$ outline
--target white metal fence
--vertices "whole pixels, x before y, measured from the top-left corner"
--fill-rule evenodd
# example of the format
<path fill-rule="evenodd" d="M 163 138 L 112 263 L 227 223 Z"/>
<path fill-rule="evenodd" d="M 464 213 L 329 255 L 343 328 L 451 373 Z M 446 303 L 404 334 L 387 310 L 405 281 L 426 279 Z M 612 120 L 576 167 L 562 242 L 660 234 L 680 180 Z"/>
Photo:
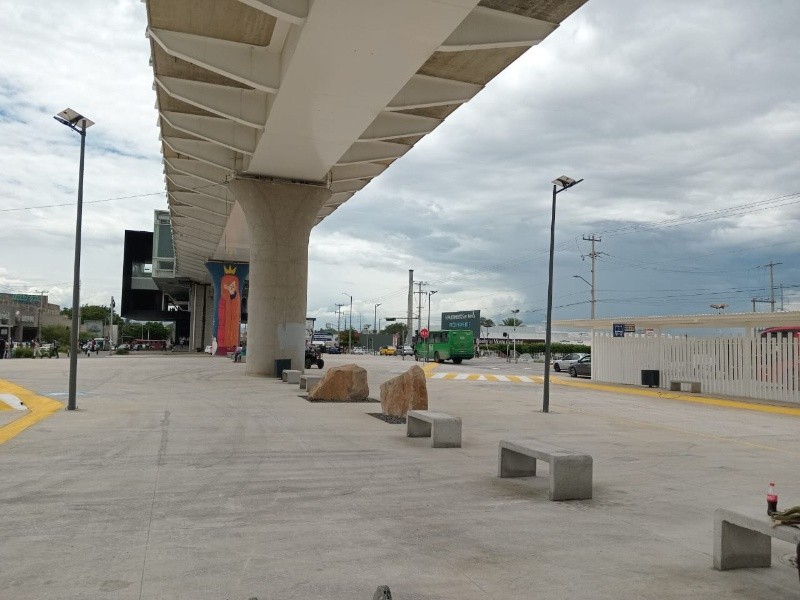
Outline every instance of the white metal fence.
<path fill-rule="evenodd" d="M 670 380 L 687 380 L 700 382 L 704 393 L 793 402 L 800 403 L 800 350 L 797 341 L 790 339 L 732 338 L 697 338 L 662 336 L 627 335 L 620 339 L 606 334 L 595 333 L 592 349 L 592 379 L 609 382 L 641 385 L 641 370 L 652 369 L 660 371 L 660 387 L 668 389 Z"/>

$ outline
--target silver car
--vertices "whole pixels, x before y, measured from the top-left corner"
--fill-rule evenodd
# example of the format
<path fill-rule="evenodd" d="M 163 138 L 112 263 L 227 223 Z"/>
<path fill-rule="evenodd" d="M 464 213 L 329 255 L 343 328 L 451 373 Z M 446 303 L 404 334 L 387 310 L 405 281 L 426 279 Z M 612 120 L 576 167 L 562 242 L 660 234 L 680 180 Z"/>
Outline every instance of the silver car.
<path fill-rule="evenodd" d="M 557 372 L 568 371 L 570 366 L 579 360 L 588 355 L 587 353 L 572 353 L 566 355 L 560 359 L 554 360 L 553 363 L 553 370 Z"/>
<path fill-rule="evenodd" d="M 568 370 L 571 377 L 586 376 L 591 378 L 591 355 L 587 355 L 582 358 L 571 365 Z"/>

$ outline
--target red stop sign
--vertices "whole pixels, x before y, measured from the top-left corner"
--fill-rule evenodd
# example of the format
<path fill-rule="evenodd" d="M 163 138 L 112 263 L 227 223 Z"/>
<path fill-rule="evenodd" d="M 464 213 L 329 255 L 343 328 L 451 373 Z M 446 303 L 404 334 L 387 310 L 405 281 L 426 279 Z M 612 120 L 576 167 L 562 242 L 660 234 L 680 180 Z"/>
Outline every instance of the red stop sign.
<path fill-rule="evenodd" d="M 427 339 L 429 335 L 429 332 L 427 328 L 422 328 L 419 333 L 420 337 L 423 339 Z"/>

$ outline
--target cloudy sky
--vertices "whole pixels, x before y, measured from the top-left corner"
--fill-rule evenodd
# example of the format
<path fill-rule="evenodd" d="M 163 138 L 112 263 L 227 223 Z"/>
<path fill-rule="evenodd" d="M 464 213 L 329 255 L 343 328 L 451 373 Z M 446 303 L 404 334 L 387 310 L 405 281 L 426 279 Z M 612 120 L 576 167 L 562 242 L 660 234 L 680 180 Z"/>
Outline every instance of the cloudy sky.
<path fill-rule="evenodd" d="M 585 181 L 558 196 L 555 267 L 554 319 L 588 317 L 590 292 L 590 265 L 588 236 L 597 236 L 597 316 L 711 313 L 710 303 L 726 303 L 730 312 L 752 311 L 752 298 L 770 297 L 769 262 L 773 263 L 778 308 L 799 309 L 800 131 L 800 4 L 794 0 L 652 0 L 590 0 L 541 45 L 532 49 L 411 151 L 312 231 L 308 315 L 336 324 L 335 305 L 354 299 L 354 325 L 372 323 L 375 303 L 380 317 L 404 315 L 409 268 L 432 289 L 432 324 L 440 311 L 476 309 L 499 322 L 517 308 L 524 324 L 541 325 L 545 317 L 552 179 L 564 174 Z M 166 208 L 144 7 L 138 0 L 75 0 L 68 13 L 42 9 L 41 4 L 1 0 L 0 51 L 0 292 L 48 291 L 51 301 L 71 305 L 79 136 L 51 118 L 68 105 L 97 122 L 88 134 L 82 261 L 82 303 L 104 303 L 120 293 L 124 229 L 152 229 L 153 208 Z"/>

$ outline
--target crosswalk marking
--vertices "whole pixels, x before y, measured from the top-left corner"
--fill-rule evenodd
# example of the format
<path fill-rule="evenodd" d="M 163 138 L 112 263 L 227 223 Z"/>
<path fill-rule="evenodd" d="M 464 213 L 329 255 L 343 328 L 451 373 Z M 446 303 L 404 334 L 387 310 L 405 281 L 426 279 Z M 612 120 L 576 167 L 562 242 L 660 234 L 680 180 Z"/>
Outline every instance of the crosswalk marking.
<path fill-rule="evenodd" d="M 529 376 L 506 375 L 496 374 L 463 373 L 451 372 L 439 372 L 427 371 L 425 376 L 429 379 L 450 380 L 473 381 L 503 382 L 518 383 L 540 383 L 541 378 L 536 378 Z"/>

